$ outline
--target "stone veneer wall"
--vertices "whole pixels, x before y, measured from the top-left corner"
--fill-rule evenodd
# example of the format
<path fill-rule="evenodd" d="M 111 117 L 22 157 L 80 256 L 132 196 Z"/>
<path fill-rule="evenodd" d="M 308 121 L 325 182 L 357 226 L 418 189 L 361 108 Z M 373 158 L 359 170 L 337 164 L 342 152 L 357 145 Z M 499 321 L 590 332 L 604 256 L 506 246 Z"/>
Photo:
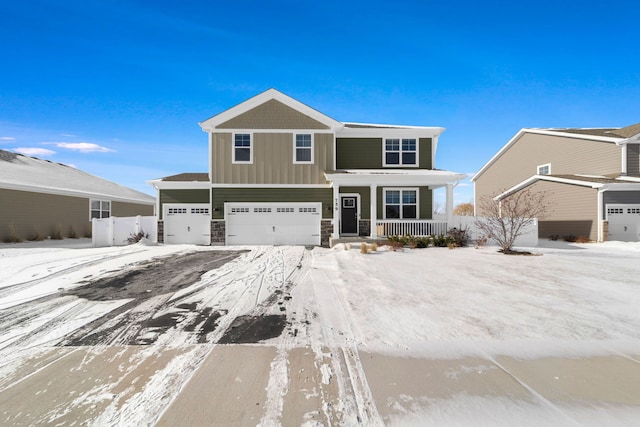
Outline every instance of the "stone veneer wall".
<path fill-rule="evenodd" d="M 157 226 L 157 243 L 164 243 L 164 222 L 161 220 L 159 220 Z"/>
<path fill-rule="evenodd" d="M 331 221 L 332 220 L 321 220 L 321 246 L 324 247 L 329 247 L 329 239 L 331 235 L 333 232 L 333 225 Z"/>
<path fill-rule="evenodd" d="M 370 220 L 359 220 L 359 236 L 363 237 L 366 236 L 370 236 L 371 232 L 370 226 L 371 222 Z"/>
<path fill-rule="evenodd" d="M 211 220 L 211 227 L 210 231 L 211 237 L 211 244 L 225 244 L 226 237 L 225 235 L 226 229 L 224 220 L 220 221 L 221 220 Z"/>

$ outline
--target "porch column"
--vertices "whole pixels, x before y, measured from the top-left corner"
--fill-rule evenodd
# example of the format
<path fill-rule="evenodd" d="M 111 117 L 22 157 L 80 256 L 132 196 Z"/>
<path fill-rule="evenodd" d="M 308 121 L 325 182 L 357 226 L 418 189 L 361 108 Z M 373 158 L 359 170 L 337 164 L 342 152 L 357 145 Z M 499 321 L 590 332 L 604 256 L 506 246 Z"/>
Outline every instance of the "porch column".
<path fill-rule="evenodd" d="M 339 239 L 340 221 L 340 205 L 339 184 L 333 181 L 333 226 L 332 239 Z"/>
<path fill-rule="evenodd" d="M 377 221 L 377 185 L 371 185 L 370 188 L 370 239 L 376 239 L 378 238 L 376 225 Z"/>
<path fill-rule="evenodd" d="M 446 183 L 446 209 L 447 226 L 448 228 L 453 221 L 453 193 L 454 183 Z"/>

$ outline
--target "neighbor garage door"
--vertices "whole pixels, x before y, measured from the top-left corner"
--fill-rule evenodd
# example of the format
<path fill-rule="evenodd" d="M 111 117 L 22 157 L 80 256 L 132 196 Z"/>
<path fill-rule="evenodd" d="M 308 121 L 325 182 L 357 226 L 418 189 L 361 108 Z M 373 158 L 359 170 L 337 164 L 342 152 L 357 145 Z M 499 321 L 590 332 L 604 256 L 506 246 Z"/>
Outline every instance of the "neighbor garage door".
<path fill-rule="evenodd" d="M 210 208 L 208 204 L 163 204 L 164 233 L 164 244 L 189 244 L 210 245 L 211 241 L 210 233 L 211 223 Z"/>
<path fill-rule="evenodd" d="M 608 236 L 608 240 L 625 241 L 640 241 L 640 205 L 616 204 L 606 204 L 607 213 L 608 227 L 609 231 Z"/>
<path fill-rule="evenodd" d="M 321 203 L 225 203 L 226 239 L 226 245 L 320 245 L 320 235 Z"/>

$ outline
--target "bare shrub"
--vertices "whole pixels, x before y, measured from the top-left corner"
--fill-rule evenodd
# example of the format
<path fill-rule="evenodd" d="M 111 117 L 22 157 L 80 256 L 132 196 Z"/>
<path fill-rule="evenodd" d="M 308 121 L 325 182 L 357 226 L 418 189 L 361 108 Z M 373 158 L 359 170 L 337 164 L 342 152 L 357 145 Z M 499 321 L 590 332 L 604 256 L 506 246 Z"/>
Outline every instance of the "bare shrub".
<path fill-rule="evenodd" d="M 140 242 L 143 238 L 147 238 L 150 236 L 142 230 L 137 233 L 133 233 L 127 238 L 127 242 L 130 244 L 134 244 Z"/>
<path fill-rule="evenodd" d="M 545 217 L 550 207 L 547 194 L 541 191 L 532 191 L 529 187 L 525 189 L 507 194 L 499 198 L 497 195 L 483 197 L 478 204 L 485 216 L 475 221 L 476 226 L 490 238 L 496 240 L 504 253 L 511 253 L 516 238 L 524 233 L 540 219 Z"/>
<path fill-rule="evenodd" d="M 8 224 L 8 234 L 3 240 L 4 243 L 18 243 L 22 242 L 22 238 L 21 240 L 17 235 L 16 229 L 15 228 L 15 224 L 12 222 Z"/>
<path fill-rule="evenodd" d="M 61 240 L 63 239 L 62 232 L 62 227 L 59 223 L 55 228 L 50 237 L 53 240 Z"/>

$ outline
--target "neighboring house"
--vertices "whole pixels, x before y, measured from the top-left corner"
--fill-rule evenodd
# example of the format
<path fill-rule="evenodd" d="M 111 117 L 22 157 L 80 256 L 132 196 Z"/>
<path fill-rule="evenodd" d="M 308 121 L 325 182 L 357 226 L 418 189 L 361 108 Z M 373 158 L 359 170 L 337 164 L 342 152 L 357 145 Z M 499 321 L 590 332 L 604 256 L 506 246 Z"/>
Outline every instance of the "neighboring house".
<path fill-rule="evenodd" d="M 434 162 L 438 139 L 444 128 L 346 123 L 337 121 L 274 89 L 270 89 L 201 123 L 201 128 L 209 137 L 209 173 L 183 174 L 149 181 L 158 191 L 159 235 L 164 236 L 165 243 L 232 244 L 288 244 L 325 245 L 343 236 L 365 236 L 376 239 L 380 234 L 423 234 L 433 229 L 443 230 L 447 223 L 432 221 L 432 190 L 447 186 L 449 213 L 452 213 L 453 188 L 465 175 L 436 169 Z"/>
<path fill-rule="evenodd" d="M 0 150 L 0 241 L 20 240 L 53 237 L 82 237 L 91 235 L 91 218 L 119 217 L 154 214 L 155 198 L 151 196 L 94 176 L 66 165 L 2 150 Z"/>
<path fill-rule="evenodd" d="M 539 237 L 574 235 L 587 237 L 596 241 L 613 240 L 640 241 L 640 123 L 623 128 L 591 129 L 522 129 L 492 158 L 472 177 L 475 187 L 476 207 L 480 198 L 501 194 L 506 195 L 528 188 L 547 192 L 552 207 L 547 217 L 539 222 Z"/>

